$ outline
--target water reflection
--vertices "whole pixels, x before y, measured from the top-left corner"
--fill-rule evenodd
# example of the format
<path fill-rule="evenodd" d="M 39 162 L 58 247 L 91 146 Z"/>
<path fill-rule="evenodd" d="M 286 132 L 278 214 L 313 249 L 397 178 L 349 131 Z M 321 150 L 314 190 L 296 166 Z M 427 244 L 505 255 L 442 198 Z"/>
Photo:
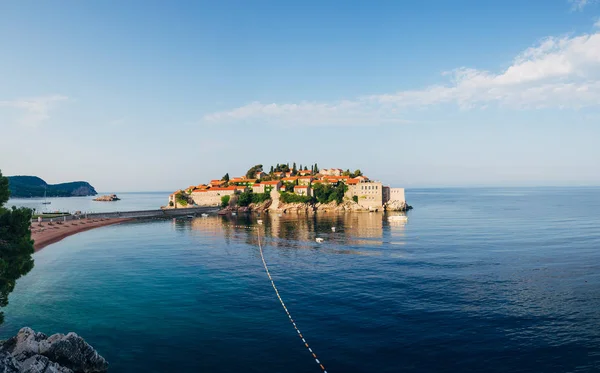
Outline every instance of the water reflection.
<path fill-rule="evenodd" d="M 307 215 L 303 214 L 281 214 L 273 213 L 263 215 L 253 214 L 244 214 L 204 217 L 173 219 L 173 225 L 176 230 L 189 230 L 200 232 L 205 236 L 223 237 L 228 245 L 232 239 L 241 240 L 250 245 L 257 245 L 256 229 L 260 230 L 263 242 L 274 248 L 319 250 L 327 253 L 378 256 L 390 251 L 388 244 L 395 245 L 403 245 L 406 226 L 406 222 L 394 222 L 388 221 L 388 215 L 381 213 L 356 213 L 322 214 Z M 388 253 L 390 257 L 405 257 L 402 255 Z M 323 239 L 322 243 L 317 243 L 317 238 Z M 258 224 L 259 218 L 263 223 Z"/>

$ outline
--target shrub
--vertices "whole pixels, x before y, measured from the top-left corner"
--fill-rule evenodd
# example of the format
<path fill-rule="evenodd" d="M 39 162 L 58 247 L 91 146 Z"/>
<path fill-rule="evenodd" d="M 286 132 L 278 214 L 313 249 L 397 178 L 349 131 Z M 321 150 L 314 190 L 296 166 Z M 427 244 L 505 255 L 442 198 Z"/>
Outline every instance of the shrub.
<path fill-rule="evenodd" d="M 169 206 L 171 207 L 175 206 L 174 205 L 173 201 L 169 201 Z"/>
<path fill-rule="evenodd" d="M 186 197 L 181 193 L 177 193 L 175 197 L 177 203 L 181 204 L 182 206 L 186 206 L 188 205 L 188 201 L 187 197 Z"/>
<path fill-rule="evenodd" d="M 313 185 L 313 194 L 317 200 L 321 203 L 329 203 L 335 200 L 338 204 L 342 202 L 344 195 L 347 190 L 347 185 L 340 183 L 336 186 L 328 184 L 317 184 Z"/>
<path fill-rule="evenodd" d="M 252 201 L 252 196 L 250 191 L 245 191 L 238 196 L 238 205 L 244 207 L 249 205 Z"/>
<path fill-rule="evenodd" d="M 357 203 L 358 203 L 358 196 L 356 195 L 355 194 L 352 198 L 353 201 Z"/>
<path fill-rule="evenodd" d="M 252 203 L 258 204 L 270 199 L 270 193 L 264 192 L 266 193 L 251 193 L 252 199 Z"/>
<path fill-rule="evenodd" d="M 228 195 L 226 195 L 221 197 L 221 206 L 224 208 L 228 206 L 230 201 L 230 196 Z"/>
<path fill-rule="evenodd" d="M 312 197 L 299 195 L 293 193 L 281 192 L 280 193 L 280 198 L 282 202 L 287 203 L 310 203 L 315 201 Z"/>

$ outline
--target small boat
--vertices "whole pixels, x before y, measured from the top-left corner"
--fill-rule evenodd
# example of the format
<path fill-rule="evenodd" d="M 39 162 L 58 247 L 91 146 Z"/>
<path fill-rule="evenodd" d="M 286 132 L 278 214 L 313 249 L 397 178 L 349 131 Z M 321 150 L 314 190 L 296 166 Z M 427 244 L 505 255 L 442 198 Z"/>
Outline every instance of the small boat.
<path fill-rule="evenodd" d="M 406 222 L 408 219 L 408 217 L 403 215 L 394 215 L 388 217 L 388 221 L 395 222 Z"/>
<path fill-rule="evenodd" d="M 208 217 L 208 215 L 209 214 L 203 213 L 200 215 L 204 218 Z"/>
<path fill-rule="evenodd" d="M 190 219 L 195 217 L 193 216 L 195 215 L 187 215 L 187 218 L 191 218 Z"/>
<path fill-rule="evenodd" d="M 45 188 L 44 197 L 44 201 L 41 203 L 44 205 L 48 205 L 52 203 L 48 201 L 47 202 L 46 195 L 46 190 Z"/>
<path fill-rule="evenodd" d="M 232 212 L 231 214 L 232 216 L 236 216 L 237 215 L 236 212 Z"/>
<path fill-rule="evenodd" d="M 331 227 L 332 232 L 335 232 L 336 231 L 336 227 Z"/>
<path fill-rule="evenodd" d="M 324 242 L 324 239 L 319 237 L 317 237 L 316 240 L 317 243 L 321 243 Z"/>

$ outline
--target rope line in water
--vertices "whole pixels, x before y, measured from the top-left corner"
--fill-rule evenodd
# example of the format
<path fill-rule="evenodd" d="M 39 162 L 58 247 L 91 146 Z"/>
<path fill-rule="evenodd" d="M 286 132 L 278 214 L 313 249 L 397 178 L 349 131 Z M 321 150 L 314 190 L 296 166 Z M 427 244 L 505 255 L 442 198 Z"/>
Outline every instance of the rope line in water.
<path fill-rule="evenodd" d="M 322 369 L 323 373 L 327 373 L 327 372 L 324 366 L 319 360 L 316 355 L 310 347 L 308 343 L 305 339 L 303 335 L 297 326 L 285 304 L 282 299 L 274 282 L 270 273 L 264 257 L 261 243 L 260 238 L 260 231 L 257 229 L 258 244 L 262 262 L 269 279 L 278 299 L 280 302 L 290 321 L 297 332 L 300 339 L 301 339 L 305 346 L 312 355 L 318 365 Z"/>

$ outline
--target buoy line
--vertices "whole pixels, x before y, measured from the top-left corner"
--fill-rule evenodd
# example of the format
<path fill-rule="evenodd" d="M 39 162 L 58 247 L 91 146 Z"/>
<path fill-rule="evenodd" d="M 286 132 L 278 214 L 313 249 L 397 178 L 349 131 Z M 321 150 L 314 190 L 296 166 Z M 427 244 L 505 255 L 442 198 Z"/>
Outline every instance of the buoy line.
<path fill-rule="evenodd" d="M 308 343 L 305 339 L 303 335 L 297 326 L 285 304 L 282 299 L 274 282 L 270 273 L 264 257 L 261 243 L 260 238 L 260 232 L 258 228 L 257 230 L 258 244 L 262 262 L 265 270 L 267 274 L 272 286 L 275 291 L 276 295 L 294 328 L 296 330 L 299 337 L 301 339 L 305 346 L 312 355 L 318 365 L 322 369 L 323 373 L 327 373 L 327 372 L 323 364 L 320 362 L 315 353 L 310 347 Z"/>

